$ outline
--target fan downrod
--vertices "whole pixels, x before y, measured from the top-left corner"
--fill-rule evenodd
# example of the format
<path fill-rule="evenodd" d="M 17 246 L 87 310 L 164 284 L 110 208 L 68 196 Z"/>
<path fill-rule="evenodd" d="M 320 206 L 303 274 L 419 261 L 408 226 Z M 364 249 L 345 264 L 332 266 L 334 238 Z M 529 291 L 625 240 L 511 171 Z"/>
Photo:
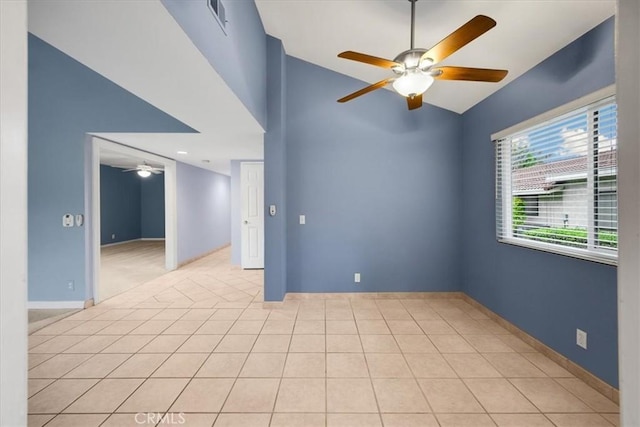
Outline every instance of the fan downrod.
<path fill-rule="evenodd" d="M 411 25 L 410 46 L 410 50 L 413 50 L 414 48 L 415 25 L 415 4 L 417 0 L 408 0 L 411 4 Z"/>

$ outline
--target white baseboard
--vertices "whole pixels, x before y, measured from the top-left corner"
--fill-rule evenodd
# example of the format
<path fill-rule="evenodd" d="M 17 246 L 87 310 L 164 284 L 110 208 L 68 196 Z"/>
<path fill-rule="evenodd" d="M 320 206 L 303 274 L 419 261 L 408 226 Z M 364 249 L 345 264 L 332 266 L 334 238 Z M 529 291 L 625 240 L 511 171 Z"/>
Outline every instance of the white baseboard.
<path fill-rule="evenodd" d="M 101 248 L 115 246 L 129 243 L 134 242 L 139 240 L 141 239 L 132 239 L 130 240 L 123 241 L 112 243 L 111 243 L 100 245 Z"/>
<path fill-rule="evenodd" d="M 163 241 L 166 239 L 164 238 L 136 238 L 138 239 L 134 239 L 123 241 L 117 242 L 100 245 L 101 248 L 115 246 L 129 243 L 139 241 Z"/>
<path fill-rule="evenodd" d="M 85 308 L 85 301 L 27 301 L 27 309 L 81 309 Z"/>

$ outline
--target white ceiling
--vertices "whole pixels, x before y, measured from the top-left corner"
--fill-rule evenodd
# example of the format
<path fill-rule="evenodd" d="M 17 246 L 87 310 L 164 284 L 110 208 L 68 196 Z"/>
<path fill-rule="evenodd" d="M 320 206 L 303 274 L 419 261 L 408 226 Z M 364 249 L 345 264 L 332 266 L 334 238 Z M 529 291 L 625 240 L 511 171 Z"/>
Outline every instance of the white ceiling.
<path fill-rule="evenodd" d="M 510 74 L 500 83 L 436 81 L 424 96 L 425 102 L 460 113 L 465 111 L 542 61 L 615 13 L 615 0 L 419 0 L 416 4 L 416 47 L 429 48 L 476 15 L 483 14 L 497 20 L 497 26 L 444 60 L 441 64 L 473 67 L 507 69 Z M 389 59 L 410 48 L 410 3 L 406 0 L 310 0 L 302 1 L 280 0 L 255 0 L 267 33 L 282 40 L 286 51 L 290 55 L 370 83 L 376 82 L 392 75 L 389 70 L 338 58 L 337 54 L 346 50 L 353 50 Z M 361 99 L 350 102 L 365 102 Z"/>
<path fill-rule="evenodd" d="M 162 164 L 149 160 L 142 155 L 138 157 L 135 157 L 131 155 L 120 153 L 103 149 L 100 149 L 100 164 L 123 169 L 133 169 L 140 165 L 145 164 L 160 169 L 164 170 L 164 166 Z"/>
<path fill-rule="evenodd" d="M 263 129 L 194 45 L 159 0 L 97 1 L 55 0 L 29 0 L 29 31 L 134 94 L 197 130 L 200 134 L 185 134 L 103 133 L 95 134 L 107 139 L 225 174 L 230 174 L 230 159 L 261 159 L 263 155 Z M 188 151 L 187 155 L 176 155 L 177 150 Z"/>
<path fill-rule="evenodd" d="M 229 88 L 158 0 L 98 1 L 56 0 L 29 0 L 29 31 L 122 87 L 200 132 L 196 134 L 96 133 L 100 137 L 221 173 L 230 174 L 230 159 L 263 159 L 263 129 Z M 497 20 L 497 27 L 446 59 L 442 64 L 509 69 L 510 73 L 501 84 L 437 81 L 424 97 L 426 102 L 457 112 L 463 112 L 607 18 L 614 13 L 615 0 L 493 0 L 421 0 L 417 2 L 416 47 L 430 47 L 477 14 L 485 14 Z M 370 83 L 378 81 L 388 76 L 388 71 L 335 57 L 341 51 L 354 50 L 391 59 L 409 47 L 410 3 L 404 0 L 305 0 L 255 0 L 267 33 L 282 39 L 288 54 Z M 188 155 L 177 155 L 178 150 L 188 151 Z"/>

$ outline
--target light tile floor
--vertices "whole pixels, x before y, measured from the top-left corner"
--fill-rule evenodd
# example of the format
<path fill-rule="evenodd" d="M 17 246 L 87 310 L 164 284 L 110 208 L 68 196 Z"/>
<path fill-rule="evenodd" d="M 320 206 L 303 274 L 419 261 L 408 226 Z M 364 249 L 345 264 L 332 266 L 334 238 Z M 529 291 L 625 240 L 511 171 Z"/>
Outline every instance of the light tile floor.
<path fill-rule="evenodd" d="M 152 425 L 223 426 L 384 426 L 617 426 L 619 407 L 460 299 L 364 299 L 288 300 L 280 306 L 262 307 L 262 271 L 244 271 L 230 265 L 228 248 L 49 326 L 30 335 L 29 426 L 148 426 Z"/>

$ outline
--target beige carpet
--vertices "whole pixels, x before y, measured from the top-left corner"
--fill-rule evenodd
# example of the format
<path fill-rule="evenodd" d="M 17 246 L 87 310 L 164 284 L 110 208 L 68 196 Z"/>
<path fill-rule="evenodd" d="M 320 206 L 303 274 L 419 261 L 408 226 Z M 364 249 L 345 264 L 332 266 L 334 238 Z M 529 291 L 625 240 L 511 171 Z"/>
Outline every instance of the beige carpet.
<path fill-rule="evenodd" d="M 101 252 L 100 288 L 99 296 L 102 301 L 138 286 L 166 273 L 165 268 L 165 241 L 134 241 L 117 245 L 102 247 Z"/>

